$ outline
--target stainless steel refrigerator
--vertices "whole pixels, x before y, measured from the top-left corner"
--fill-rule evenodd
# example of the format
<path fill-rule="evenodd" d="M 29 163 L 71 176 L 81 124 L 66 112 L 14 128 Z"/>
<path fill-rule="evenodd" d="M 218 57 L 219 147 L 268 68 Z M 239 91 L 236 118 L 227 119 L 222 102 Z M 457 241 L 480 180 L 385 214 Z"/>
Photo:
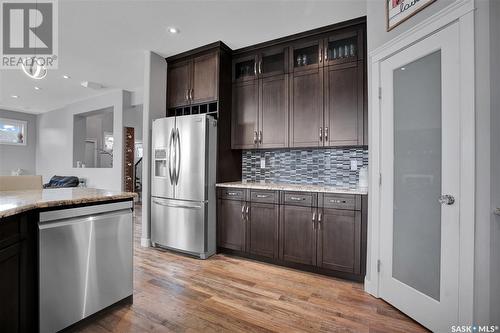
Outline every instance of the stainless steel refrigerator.
<path fill-rule="evenodd" d="M 217 123 L 213 117 L 208 115 L 191 115 L 158 119 L 153 122 L 152 141 L 152 181 L 151 214 L 151 235 L 153 246 L 158 246 L 198 256 L 204 260 L 216 252 L 216 196 L 215 192 Z"/>

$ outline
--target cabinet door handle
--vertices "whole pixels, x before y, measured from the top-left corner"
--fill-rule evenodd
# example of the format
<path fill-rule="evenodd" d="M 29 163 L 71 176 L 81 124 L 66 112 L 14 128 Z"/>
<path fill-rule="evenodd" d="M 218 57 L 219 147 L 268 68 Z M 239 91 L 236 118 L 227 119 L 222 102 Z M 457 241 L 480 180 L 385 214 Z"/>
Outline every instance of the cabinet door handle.
<path fill-rule="evenodd" d="M 259 74 L 262 74 L 262 60 L 260 60 L 259 63 Z"/>
<path fill-rule="evenodd" d="M 292 197 L 294 196 L 290 197 L 290 200 L 297 201 L 301 201 L 305 200 L 305 197 Z"/>
<path fill-rule="evenodd" d="M 187 89 L 185 95 L 185 100 L 188 101 L 189 99 L 189 89 Z"/>
<path fill-rule="evenodd" d="M 241 212 L 241 219 L 244 220 L 245 218 L 245 208 L 246 204 L 245 203 L 242 207 Z"/>
<path fill-rule="evenodd" d="M 324 137 L 326 143 L 328 140 L 328 127 L 325 127 L 325 130 Z"/>
<path fill-rule="evenodd" d="M 262 138 L 263 134 L 262 136 L 262 130 L 260 130 L 259 133 L 258 138 L 259 144 L 262 144 Z"/>
<path fill-rule="evenodd" d="M 316 229 L 315 225 L 316 217 L 316 211 L 314 211 L 312 217 L 312 225 L 313 229 Z"/>
<path fill-rule="evenodd" d="M 254 62 L 254 75 L 257 75 L 257 62 Z"/>
<path fill-rule="evenodd" d="M 323 136 L 322 127 L 319 127 L 319 140 L 322 141 Z"/>
<path fill-rule="evenodd" d="M 246 204 L 246 218 L 248 221 L 249 211 L 249 206 L 250 205 Z"/>
<path fill-rule="evenodd" d="M 254 144 L 257 144 L 257 131 L 254 131 Z"/>
<path fill-rule="evenodd" d="M 320 47 L 319 52 L 319 61 L 321 64 L 322 61 L 322 57 L 323 59 L 322 54 L 322 50 Z"/>
<path fill-rule="evenodd" d="M 318 216 L 318 229 L 321 230 L 322 217 L 322 213 L 320 212 Z"/>
<path fill-rule="evenodd" d="M 327 48 L 324 52 L 324 57 L 325 63 L 328 59 L 328 52 Z"/>

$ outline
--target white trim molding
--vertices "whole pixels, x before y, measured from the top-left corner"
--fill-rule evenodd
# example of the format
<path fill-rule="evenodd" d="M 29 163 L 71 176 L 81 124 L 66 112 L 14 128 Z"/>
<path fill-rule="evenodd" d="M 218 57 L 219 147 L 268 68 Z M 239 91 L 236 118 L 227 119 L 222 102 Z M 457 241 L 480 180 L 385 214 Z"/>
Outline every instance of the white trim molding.
<path fill-rule="evenodd" d="M 459 230 L 460 236 L 459 273 L 459 320 L 461 325 L 469 325 L 473 324 L 474 284 L 475 191 L 475 66 L 474 44 L 474 0 L 457 0 L 442 10 L 378 48 L 369 53 L 369 64 L 371 71 L 371 77 L 369 83 L 369 151 L 369 185 L 370 189 L 368 218 L 367 271 L 367 276 L 365 280 L 365 291 L 379 298 L 379 276 L 378 269 L 380 237 L 380 196 L 381 182 L 380 155 L 381 149 L 380 145 L 381 107 L 380 98 L 381 90 L 380 65 L 382 61 L 414 44 L 453 23 L 458 23 L 460 38 L 460 136 L 461 143 L 460 160 L 460 225 Z"/>

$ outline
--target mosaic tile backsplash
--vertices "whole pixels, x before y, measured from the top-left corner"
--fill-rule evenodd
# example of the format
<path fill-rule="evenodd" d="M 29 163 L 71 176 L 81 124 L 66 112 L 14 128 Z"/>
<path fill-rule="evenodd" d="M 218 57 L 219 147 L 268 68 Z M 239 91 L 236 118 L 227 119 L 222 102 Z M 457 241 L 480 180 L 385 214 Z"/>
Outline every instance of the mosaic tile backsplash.
<path fill-rule="evenodd" d="M 262 181 L 297 184 L 306 184 L 340 186 L 353 186 L 357 184 L 359 179 L 359 169 L 363 166 L 368 166 L 368 150 L 361 147 L 354 148 L 328 148 L 306 149 L 254 150 L 246 150 L 242 152 L 242 180 L 257 182 Z M 357 170 L 352 172 L 351 168 L 351 160 L 357 160 Z M 265 167 L 261 169 L 261 159 L 265 157 Z"/>

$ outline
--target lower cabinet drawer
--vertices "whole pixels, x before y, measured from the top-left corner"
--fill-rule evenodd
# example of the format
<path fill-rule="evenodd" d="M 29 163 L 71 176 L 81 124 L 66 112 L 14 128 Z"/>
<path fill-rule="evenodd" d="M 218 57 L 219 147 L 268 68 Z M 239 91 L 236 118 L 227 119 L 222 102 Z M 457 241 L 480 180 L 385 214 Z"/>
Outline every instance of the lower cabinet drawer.
<path fill-rule="evenodd" d="M 288 205 L 302 206 L 309 207 L 316 206 L 317 200 L 317 194 L 315 193 L 301 192 L 283 192 L 283 202 L 281 203 Z"/>
<path fill-rule="evenodd" d="M 250 190 L 250 200 L 251 202 L 270 203 L 278 203 L 278 191 L 255 190 L 254 190 Z"/>
<path fill-rule="evenodd" d="M 323 194 L 323 207 L 326 208 L 336 209 L 355 210 L 361 210 L 361 199 L 359 195 L 351 195 L 329 194 Z"/>
<path fill-rule="evenodd" d="M 246 199 L 245 196 L 246 191 L 245 189 L 235 188 L 219 188 L 219 198 L 229 200 L 234 200 L 243 201 Z"/>

